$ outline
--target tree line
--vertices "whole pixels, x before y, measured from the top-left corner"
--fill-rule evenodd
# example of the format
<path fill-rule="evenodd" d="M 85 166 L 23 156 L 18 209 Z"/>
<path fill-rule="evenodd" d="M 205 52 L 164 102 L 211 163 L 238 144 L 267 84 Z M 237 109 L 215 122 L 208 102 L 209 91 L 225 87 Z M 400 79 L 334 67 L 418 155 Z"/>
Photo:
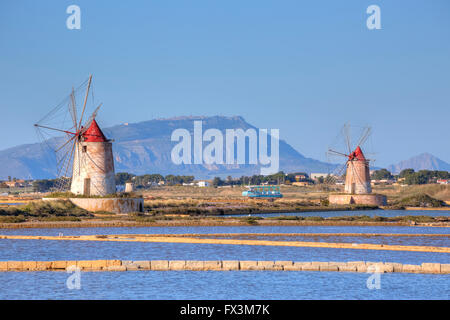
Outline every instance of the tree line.
<path fill-rule="evenodd" d="M 448 171 L 428 170 L 420 170 L 416 172 L 414 169 L 405 169 L 401 171 L 398 175 L 394 175 L 386 169 L 381 169 L 373 172 L 371 176 L 371 180 L 403 180 L 404 183 L 410 185 L 422 184 L 433 183 L 440 179 L 450 179 L 450 174 Z"/>
<path fill-rule="evenodd" d="M 302 172 L 292 173 L 286 174 L 282 171 L 278 172 L 279 173 L 263 176 L 265 175 L 242 176 L 239 178 L 234 179 L 229 175 L 225 180 L 219 177 L 215 177 L 212 182 L 212 185 L 216 187 L 219 186 L 229 186 L 238 185 L 236 186 L 251 185 L 269 184 L 273 185 L 296 182 L 297 181 L 312 181 L 306 173 Z M 295 176 L 303 176 L 304 178 L 299 179 Z"/>
<path fill-rule="evenodd" d="M 115 176 L 116 185 L 123 185 L 128 182 L 133 182 L 136 188 L 146 188 L 155 184 L 159 184 L 162 180 L 165 184 L 174 185 L 193 182 L 195 178 L 194 176 L 176 175 L 168 174 L 170 175 L 163 176 L 160 174 L 154 174 L 136 175 L 124 172 L 118 173 Z"/>
<path fill-rule="evenodd" d="M 264 176 L 265 175 L 242 176 L 239 178 L 232 178 L 230 175 L 226 178 L 216 177 L 212 180 L 213 187 L 224 186 L 238 186 L 267 184 L 279 184 L 292 183 L 298 181 L 306 181 L 314 183 L 321 183 L 325 182 L 326 178 L 318 179 L 318 181 L 313 181 L 308 174 L 301 172 L 285 174 L 282 170 L 275 174 Z M 426 170 L 421 170 L 416 172 L 412 169 L 404 169 L 398 175 L 394 175 L 386 169 L 374 170 L 371 176 L 371 180 L 403 180 L 403 183 L 410 185 L 421 184 L 434 183 L 439 179 L 450 179 L 450 174 L 448 171 Z M 163 181 L 166 185 L 181 185 L 184 183 L 191 183 L 195 180 L 195 176 L 175 175 L 170 174 L 165 176 L 158 174 L 152 174 L 136 175 L 125 172 L 120 172 L 115 175 L 115 179 L 116 185 L 123 185 L 127 182 L 133 182 L 137 189 L 148 188 Z M 41 192 L 45 192 L 53 190 L 58 187 L 61 183 L 60 179 L 42 179 L 33 181 L 33 186 L 36 191 Z M 70 181 L 67 181 L 64 185 L 70 185 Z"/>

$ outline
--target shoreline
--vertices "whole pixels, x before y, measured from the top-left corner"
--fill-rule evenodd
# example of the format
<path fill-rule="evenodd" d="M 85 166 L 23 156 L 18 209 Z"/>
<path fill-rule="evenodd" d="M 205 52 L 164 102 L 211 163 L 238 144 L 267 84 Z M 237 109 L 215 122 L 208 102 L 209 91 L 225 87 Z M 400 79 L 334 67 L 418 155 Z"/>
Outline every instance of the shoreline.
<path fill-rule="evenodd" d="M 0 229 L 59 228 L 81 228 L 146 227 L 186 227 L 225 226 L 229 227 L 244 226 L 427 226 L 446 227 L 450 226 L 450 217 L 445 216 L 450 207 L 438 208 L 426 208 L 410 207 L 398 208 L 387 206 L 383 207 L 364 205 L 327 205 L 306 203 L 299 201 L 269 202 L 224 200 L 220 201 L 203 201 L 188 199 L 180 200 L 158 200 L 145 202 L 146 213 L 114 214 L 105 212 L 77 213 L 74 206 L 65 206 L 57 215 L 44 212 L 49 208 L 43 207 L 44 213 L 20 216 L 10 216 L 4 215 L 0 216 Z M 370 217 L 362 211 L 395 210 L 406 212 L 395 217 L 380 217 L 376 215 Z M 313 213 L 316 212 L 335 212 L 330 217 L 310 216 L 302 216 L 301 213 Z M 407 216 L 407 210 L 424 210 L 424 216 Z M 425 212 L 431 210 L 443 212 L 443 216 L 439 217 L 427 216 Z M 339 215 L 340 212 L 354 212 L 361 211 L 354 215 Z M 297 213 L 300 215 L 281 215 L 284 213 Z M 262 214 L 269 215 L 261 218 Z M 54 207 L 58 210 L 62 208 Z"/>
<path fill-rule="evenodd" d="M 256 220 L 256 223 L 232 218 L 224 218 L 224 220 L 210 219 L 202 219 L 192 221 L 186 220 L 157 220 L 150 222 L 122 221 L 118 220 L 108 221 L 72 221 L 50 222 L 34 222 L 12 223 L 0 223 L 0 229 L 38 229 L 75 228 L 120 228 L 126 227 L 130 228 L 147 227 L 212 227 L 221 226 L 228 227 L 251 226 L 255 227 L 262 226 L 394 226 L 417 227 L 450 227 L 450 222 L 444 222 L 418 223 L 412 224 L 406 221 L 389 222 L 379 221 L 319 221 L 270 219 L 264 220 Z"/>

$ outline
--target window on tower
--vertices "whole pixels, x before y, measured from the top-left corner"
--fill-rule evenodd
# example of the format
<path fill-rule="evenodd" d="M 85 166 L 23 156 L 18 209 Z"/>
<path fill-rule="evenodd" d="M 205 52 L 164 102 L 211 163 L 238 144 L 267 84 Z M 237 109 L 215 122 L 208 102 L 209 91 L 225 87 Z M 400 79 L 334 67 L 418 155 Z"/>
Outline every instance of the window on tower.
<path fill-rule="evenodd" d="M 82 152 L 85 153 L 87 152 L 87 146 L 83 146 L 82 148 Z"/>

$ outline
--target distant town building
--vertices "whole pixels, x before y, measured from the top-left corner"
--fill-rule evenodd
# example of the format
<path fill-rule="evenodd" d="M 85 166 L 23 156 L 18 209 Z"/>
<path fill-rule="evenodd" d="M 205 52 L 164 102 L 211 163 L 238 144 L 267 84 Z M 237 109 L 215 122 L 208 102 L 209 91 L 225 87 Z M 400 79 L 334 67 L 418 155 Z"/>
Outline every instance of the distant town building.
<path fill-rule="evenodd" d="M 437 182 L 439 184 L 447 185 L 450 184 L 450 179 L 438 179 Z"/>
<path fill-rule="evenodd" d="M 7 181 L 3 183 L 8 187 L 11 188 L 19 187 L 21 185 L 18 182 L 14 181 Z"/>
<path fill-rule="evenodd" d="M 325 179 L 328 175 L 332 175 L 333 174 L 325 173 L 311 173 L 310 175 L 311 179 L 316 180 L 321 177 Z"/>
<path fill-rule="evenodd" d="M 3 184 L 10 188 L 16 188 L 25 187 L 30 185 L 30 183 L 25 181 L 26 180 L 18 179 L 17 180 L 7 181 L 3 182 Z"/>
<path fill-rule="evenodd" d="M 210 186 L 210 182 L 205 180 L 200 180 L 202 181 L 198 181 L 197 184 L 199 187 L 206 187 Z"/>

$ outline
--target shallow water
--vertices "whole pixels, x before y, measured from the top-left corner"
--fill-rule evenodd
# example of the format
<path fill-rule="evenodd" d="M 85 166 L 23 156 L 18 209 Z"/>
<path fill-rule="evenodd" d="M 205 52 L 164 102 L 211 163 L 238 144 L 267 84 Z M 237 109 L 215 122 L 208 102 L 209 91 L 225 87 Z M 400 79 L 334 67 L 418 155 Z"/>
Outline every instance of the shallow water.
<path fill-rule="evenodd" d="M 0 229 L 0 234 L 5 235 L 40 235 L 57 236 L 61 233 L 64 235 L 90 235 L 101 234 L 105 235 L 116 234 L 177 234 L 194 233 L 198 234 L 213 233 L 401 233 L 406 234 L 410 233 L 423 234 L 450 234 L 450 228 L 446 227 L 426 227 L 404 226 L 217 226 L 197 227 L 193 226 L 183 227 L 124 227 L 92 228 L 40 228 L 18 229 Z"/>
<path fill-rule="evenodd" d="M 299 212 L 277 213 L 260 213 L 251 214 L 251 216 L 269 217 L 286 216 L 318 217 L 323 217 L 350 216 L 367 216 L 372 217 L 376 216 L 383 217 L 410 216 L 430 216 L 435 217 L 439 216 L 450 217 L 450 210 L 385 210 L 377 209 L 375 210 L 363 210 L 341 211 L 315 212 Z M 223 215 L 226 217 L 238 217 L 249 216 L 249 214 L 245 214 L 241 215 Z"/>
<path fill-rule="evenodd" d="M 169 272 L 155 271 L 81 272 L 81 290 L 67 290 L 65 283 L 70 274 L 63 272 L 0 272 L 0 299 L 445 299 L 449 299 L 450 275 L 412 274 L 381 274 L 381 290 L 369 290 L 365 283 L 370 274 L 334 272 L 274 272 L 268 271 L 208 272 L 174 271 Z M 165 243 L 23 240 L 0 239 L 0 260 L 79 260 L 102 259 L 143 260 L 274 260 L 313 261 L 378 261 L 417 264 L 424 262 L 450 263 L 450 254 L 441 253 L 371 250 L 234 245 Z M 0 234 L 33 235 L 59 235 L 119 234 L 246 233 L 383 233 L 450 234 L 449 228 L 441 227 L 381 226 L 241 226 L 237 227 L 170 227 L 25 229 L 1 229 Z M 405 241 L 407 245 L 418 244 L 449 246 L 449 237 L 419 237 L 406 238 L 382 237 L 369 238 L 363 237 L 303 237 L 308 241 L 364 242 Z M 288 240 L 298 240 L 302 237 L 284 237 Z"/>
<path fill-rule="evenodd" d="M 20 272 L 0 273 L 0 281 L 3 285 L 0 291 L 0 299 L 166 299 L 170 300 L 185 299 L 205 300 L 214 299 L 377 299 L 449 299 L 449 291 L 450 275 L 416 274 L 393 273 L 380 275 L 380 289 L 368 289 L 367 281 L 371 273 L 313 272 L 231 271 L 227 272 L 163 271 L 129 271 L 125 272 L 81 272 L 80 279 L 81 289 L 67 289 L 66 282 L 70 274 L 63 272 Z"/>
<path fill-rule="evenodd" d="M 283 241 L 294 241 L 311 242 L 346 243 L 365 243 L 389 245 L 421 246 L 450 247 L 450 235 L 446 237 L 440 236 L 432 237 L 426 236 L 408 236 L 404 237 L 400 236 L 374 236 L 370 237 L 360 236 L 280 236 L 247 236 L 241 235 L 243 236 L 209 236 L 205 238 L 235 239 L 256 240 Z"/>
<path fill-rule="evenodd" d="M 443 253 L 376 250 L 293 247 L 259 246 L 211 244 L 167 243 L 133 242 L 70 241 L 32 240 L 19 240 L 1 239 L 0 244 L 0 260 L 84 260 L 107 259 L 138 260 L 265 260 L 323 261 L 378 261 L 417 264 L 424 262 L 450 263 L 450 254 Z"/>

